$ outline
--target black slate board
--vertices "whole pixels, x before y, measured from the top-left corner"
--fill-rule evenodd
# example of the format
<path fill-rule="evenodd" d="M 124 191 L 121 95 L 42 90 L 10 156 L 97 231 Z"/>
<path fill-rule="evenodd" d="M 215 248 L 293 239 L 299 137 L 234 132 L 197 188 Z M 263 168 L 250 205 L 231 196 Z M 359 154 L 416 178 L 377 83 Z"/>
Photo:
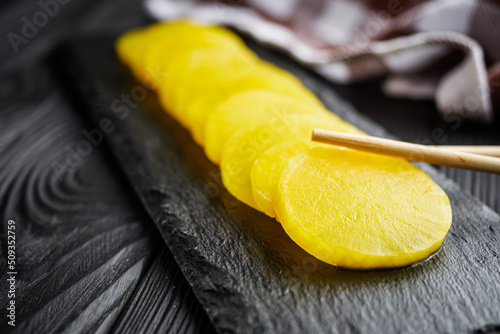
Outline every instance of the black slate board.
<path fill-rule="evenodd" d="M 238 202 L 221 187 L 218 169 L 206 159 L 201 149 L 193 143 L 188 133 L 160 110 L 153 93 L 125 113 L 112 108 L 112 103 L 124 93 L 138 92 L 140 88 L 115 58 L 110 40 L 70 43 L 58 51 L 57 63 L 68 76 L 68 85 L 74 85 L 80 93 L 82 109 L 98 124 L 103 118 L 111 119 L 116 129 L 105 137 L 112 150 L 176 259 L 180 267 L 217 329 L 222 332 L 310 333 L 334 332 L 391 333 L 469 332 L 481 328 L 498 328 L 500 321 L 500 217 L 490 209 L 462 191 L 457 185 L 428 166 L 421 166 L 448 192 L 454 212 L 453 226 L 440 252 L 424 264 L 401 270 L 370 272 L 354 272 L 339 270 L 315 260 L 292 242 L 276 222 Z M 380 127 L 359 115 L 335 95 L 322 81 L 290 61 L 252 43 L 252 48 L 269 61 L 279 60 L 279 65 L 296 74 L 333 110 L 343 118 L 374 135 L 389 136 Z"/>

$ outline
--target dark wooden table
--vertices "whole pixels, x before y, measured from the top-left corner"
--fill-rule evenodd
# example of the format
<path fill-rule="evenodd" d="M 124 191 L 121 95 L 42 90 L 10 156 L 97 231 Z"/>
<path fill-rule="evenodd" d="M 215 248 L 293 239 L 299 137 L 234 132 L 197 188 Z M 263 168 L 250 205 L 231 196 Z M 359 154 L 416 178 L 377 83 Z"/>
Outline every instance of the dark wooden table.
<path fill-rule="evenodd" d="M 6 228 L 8 220 L 15 220 L 17 244 L 16 326 L 14 332 L 24 333 L 55 332 L 171 332 L 175 333 L 210 332 L 214 329 L 147 214 L 143 209 L 105 144 L 96 145 L 87 156 L 76 157 L 71 153 L 84 137 L 84 131 L 93 128 L 88 120 L 77 112 L 47 58 L 54 46 L 61 40 L 82 35 L 112 36 L 132 27 L 149 23 L 138 0 L 117 1 L 73 0 L 57 7 L 44 23 L 27 37 L 23 37 L 23 25 L 44 9 L 37 1 L 4 1 L 0 5 L 0 197 L 2 236 L 1 258 L 2 282 L 7 278 Z M 388 99 L 382 96 L 375 82 L 348 87 L 330 85 L 340 94 L 360 110 L 403 139 L 415 142 L 442 144 L 500 144 L 499 121 L 489 127 L 440 120 L 433 103 Z M 482 173 L 443 168 L 446 174 L 493 209 L 500 213 L 499 176 Z M 7 286 L 3 282 L 0 286 L 0 299 L 3 311 L 6 304 Z M 1 329 L 12 330 L 2 310 L 0 319 Z"/>

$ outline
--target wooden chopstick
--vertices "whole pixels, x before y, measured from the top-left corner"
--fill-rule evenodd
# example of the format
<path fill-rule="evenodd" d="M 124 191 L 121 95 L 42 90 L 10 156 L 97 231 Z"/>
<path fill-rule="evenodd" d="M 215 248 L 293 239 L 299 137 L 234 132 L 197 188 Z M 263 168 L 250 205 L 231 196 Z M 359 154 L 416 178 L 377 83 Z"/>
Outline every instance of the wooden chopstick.
<path fill-rule="evenodd" d="M 433 145 L 429 147 L 431 147 L 456 151 L 471 153 L 475 154 L 491 156 L 496 157 L 500 157 L 500 146 L 484 146 L 476 145 L 478 146 L 472 145 Z"/>
<path fill-rule="evenodd" d="M 370 136 L 350 134 L 325 130 L 314 129 L 312 136 L 313 141 L 336 145 L 358 150 L 401 158 L 408 160 L 417 161 L 446 166 L 494 173 L 500 173 L 500 158 L 475 154 L 440 148 L 392 140 Z"/>

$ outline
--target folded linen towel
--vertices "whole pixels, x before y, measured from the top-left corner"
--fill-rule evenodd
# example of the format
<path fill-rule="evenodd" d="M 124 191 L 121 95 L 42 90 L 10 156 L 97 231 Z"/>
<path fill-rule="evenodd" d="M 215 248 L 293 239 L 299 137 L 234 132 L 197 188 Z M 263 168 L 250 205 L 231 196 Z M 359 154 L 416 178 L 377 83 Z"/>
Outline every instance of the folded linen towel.
<path fill-rule="evenodd" d="M 386 76 L 382 89 L 389 95 L 420 99 L 434 99 L 437 107 L 446 119 L 455 114 L 465 120 L 488 123 L 493 120 L 495 110 L 500 110 L 500 2 L 491 0 L 284 0 L 277 1 L 263 0 L 146 0 L 146 8 L 153 17 L 162 20 L 181 18 L 191 18 L 207 22 L 227 25 L 250 35 L 256 39 L 279 48 L 333 81 L 346 84 L 382 76 Z"/>

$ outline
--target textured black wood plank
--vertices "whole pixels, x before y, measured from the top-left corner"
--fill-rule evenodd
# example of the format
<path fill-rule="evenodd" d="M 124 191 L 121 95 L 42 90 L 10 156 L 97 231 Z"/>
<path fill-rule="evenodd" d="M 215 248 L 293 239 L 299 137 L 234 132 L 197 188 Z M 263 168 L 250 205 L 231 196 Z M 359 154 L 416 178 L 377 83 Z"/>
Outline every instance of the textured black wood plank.
<path fill-rule="evenodd" d="M 38 0 L 18 0 L 0 4 L 0 69 L 22 68 L 29 64 L 39 61 L 42 56 L 47 55 L 59 41 L 84 34 L 93 34 L 98 36 L 115 33 L 119 33 L 137 26 L 145 24 L 150 21 L 143 13 L 143 0 L 72 0 L 58 6 L 49 6 L 54 13 L 47 17 L 46 23 L 39 27 L 34 26 L 35 31 L 25 27 L 25 19 L 32 24 L 34 15 L 41 12 L 47 13 Z M 44 0 L 40 2 L 46 3 L 51 1 Z M 27 33 L 23 33 L 23 27 Z"/>
<path fill-rule="evenodd" d="M 213 328 L 163 242 L 151 228 L 150 222 L 124 182 L 120 172 L 103 147 L 98 147 L 64 178 L 54 178 L 54 171 L 49 162 L 58 161 L 63 164 L 67 154 L 65 148 L 67 144 L 73 148 L 84 138 L 80 131 L 91 127 L 78 117 L 49 71 L 37 65 L 59 40 L 84 33 L 100 34 L 115 33 L 149 22 L 142 13 L 142 0 L 73 0 L 59 7 L 57 13 L 25 44 L 20 44 L 17 53 L 6 36 L 12 32 L 22 37 L 23 16 L 30 20 L 41 8 L 38 1 L 25 0 L 21 1 L 1 1 L 0 6 L 0 164 L 0 198 L 2 233 L 7 220 L 14 218 L 22 232 L 18 241 L 18 257 L 23 270 L 18 277 L 21 281 L 18 288 L 18 333 L 60 332 L 154 332 L 193 333 L 203 331 L 213 332 Z M 12 328 L 5 326 L 5 270 L 4 236 L 2 235 L 0 301 L 1 308 L 0 332 L 4 333 Z"/>
<path fill-rule="evenodd" d="M 0 304 L 2 308 L 0 323 L 1 332 L 30 333 L 72 333 L 107 332 L 114 327 L 114 332 L 147 333 L 159 332 L 192 333 L 203 331 L 213 332 L 213 328 L 191 289 L 120 170 L 103 145 L 94 146 L 90 154 L 77 158 L 68 156 L 68 148 L 75 151 L 79 142 L 85 139 L 80 131 L 92 128 L 75 111 L 49 69 L 43 66 L 34 66 L 4 76 L 0 82 L 0 86 L 10 91 L 11 95 L 0 104 L 0 211 L 2 242 L 0 253 Z M 8 219 L 16 221 L 17 252 L 16 327 L 7 326 L 5 312 L 7 303 L 5 226 Z M 76 164 L 67 164 L 68 158 Z"/>
<path fill-rule="evenodd" d="M 130 302 L 122 312 L 112 328 L 111 333 L 164 333 L 168 332 L 177 333 L 211 333 L 215 331 L 207 319 L 206 314 L 192 294 L 192 290 L 184 278 L 170 252 L 163 244 L 162 247 L 158 247 L 159 255 L 155 258 L 150 270 L 139 281 L 134 298 L 129 298 Z"/>
<path fill-rule="evenodd" d="M 220 186 L 216 198 L 208 191 L 220 182 L 217 168 L 206 159 L 201 149 L 193 143 L 188 134 L 158 108 L 154 94 L 150 93 L 147 100 L 125 112 L 113 112 L 112 103 L 123 93 L 130 93 L 134 87 L 140 87 L 115 60 L 110 41 L 75 43 L 60 54 L 60 59 L 69 60 L 64 68 L 78 85 L 89 115 L 97 122 L 104 117 L 112 119 L 116 128 L 108 137 L 113 150 L 147 209 L 157 225 L 189 282 L 217 328 L 222 331 L 237 332 L 299 333 L 310 332 L 394 333 L 469 332 L 500 323 L 500 217 L 489 208 L 461 190 L 455 183 L 428 166 L 420 165 L 448 192 L 454 212 L 453 226 L 440 252 L 424 264 L 402 270 L 371 272 L 354 272 L 338 270 L 309 256 L 289 239 L 278 223 L 238 202 Z M 256 45 L 252 45 L 260 54 L 299 76 L 329 107 L 347 120 L 372 134 L 390 136 L 378 126 L 361 116 L 333 93 L 330 87 L 295 65 Z M 93 49 L 101 50 L 101 58 L 92 57 Z"/>

